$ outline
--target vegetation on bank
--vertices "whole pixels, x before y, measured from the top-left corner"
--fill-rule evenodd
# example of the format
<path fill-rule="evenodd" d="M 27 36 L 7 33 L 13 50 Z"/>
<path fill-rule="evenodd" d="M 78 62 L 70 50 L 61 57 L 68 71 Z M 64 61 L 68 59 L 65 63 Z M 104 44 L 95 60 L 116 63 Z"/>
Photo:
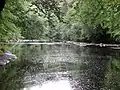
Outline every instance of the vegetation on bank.
<path fill-rule="evenodd" d="M 98 42 L 111 43 L 120 42 L 120 23 L 120 1 L 118 0 L 6 0 L 5 6 L 4 5 L 4 0 L 0 0 L 3 1 L 3 5 L 1 2 L 0 12 L 1 10 L 0 21 L 0 40 L 2 41 L 6 40 L 31 39 L 45 39 L 50 40 L 48 39 L 57 40 L 66 40 L 81 41 L 94 42 Z"/>

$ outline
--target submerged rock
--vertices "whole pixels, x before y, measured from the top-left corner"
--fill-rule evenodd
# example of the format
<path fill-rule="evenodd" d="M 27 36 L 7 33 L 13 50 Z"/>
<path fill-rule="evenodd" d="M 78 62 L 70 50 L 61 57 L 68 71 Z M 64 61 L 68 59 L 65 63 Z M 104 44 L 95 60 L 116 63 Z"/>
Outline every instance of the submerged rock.
<path fill-rule="evenodd" d="M 17 59 L 16 55 L 15 55 L 8 51 L 4 51 L 6 52 L 2 55 L 0 55 L 0 65 L 5 65 L 11 61 L 12 60 L 13 60 Z"/>

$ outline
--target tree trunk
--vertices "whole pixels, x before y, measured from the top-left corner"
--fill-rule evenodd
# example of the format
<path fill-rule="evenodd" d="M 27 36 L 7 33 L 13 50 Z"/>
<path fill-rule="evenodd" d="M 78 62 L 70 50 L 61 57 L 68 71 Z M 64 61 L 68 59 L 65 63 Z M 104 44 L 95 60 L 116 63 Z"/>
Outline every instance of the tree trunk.
<path fill-rule="evenodd" d="M 0 3 L 0 13 L 2 11 L 5 5 L 5 0 L 1 0 Z"/>

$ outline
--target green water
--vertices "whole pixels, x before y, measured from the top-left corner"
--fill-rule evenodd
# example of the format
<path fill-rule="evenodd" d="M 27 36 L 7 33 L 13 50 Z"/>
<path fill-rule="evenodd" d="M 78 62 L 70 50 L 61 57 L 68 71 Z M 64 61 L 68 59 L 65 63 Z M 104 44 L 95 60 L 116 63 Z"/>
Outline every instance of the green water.
<path fill-rule="evenodd" d="M 66 90 L 120 90 L 120 51 L 118 50 L 114 50 L 109 48 L 89 47 L 81 47 L 73 45 L 66 44 L 50 45 L 39 44 L 33 45 L 21 45 L 17 44 L 19 45 L 10 45 L 11 49 L 10 50 L 19 58 L 16 60 L 11 62 L 5 66 L 1 66 L 0 69 L 0 90 L 61 90 L 59 89 Z"/>

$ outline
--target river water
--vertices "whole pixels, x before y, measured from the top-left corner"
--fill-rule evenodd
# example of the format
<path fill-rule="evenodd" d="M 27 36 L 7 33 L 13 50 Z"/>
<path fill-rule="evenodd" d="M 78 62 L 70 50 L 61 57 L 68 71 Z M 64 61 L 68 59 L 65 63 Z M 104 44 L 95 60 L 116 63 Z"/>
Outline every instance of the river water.
<path fill-rule="evenodd" d="M 93 47 L 83 47 L 77 46 L 70 44 L 58 44 L 54 45 L 54 44 L 50 45 L 44 44 L 38 44 L 33 45 L 31 44 L 29 45 L 20 44 L 16 45 L 10 45 L 11 47 L 11 52 L 13 52 L 19 58 L 16 60 L 11 62 L 5 66 L 1 66 L 0 71 L 0 90 L 120 90 L 119 86 L 120 84 L 120 61 L 119 63 L 120 52 L 119 50 L 115 50 L 111 48 Z"/>

